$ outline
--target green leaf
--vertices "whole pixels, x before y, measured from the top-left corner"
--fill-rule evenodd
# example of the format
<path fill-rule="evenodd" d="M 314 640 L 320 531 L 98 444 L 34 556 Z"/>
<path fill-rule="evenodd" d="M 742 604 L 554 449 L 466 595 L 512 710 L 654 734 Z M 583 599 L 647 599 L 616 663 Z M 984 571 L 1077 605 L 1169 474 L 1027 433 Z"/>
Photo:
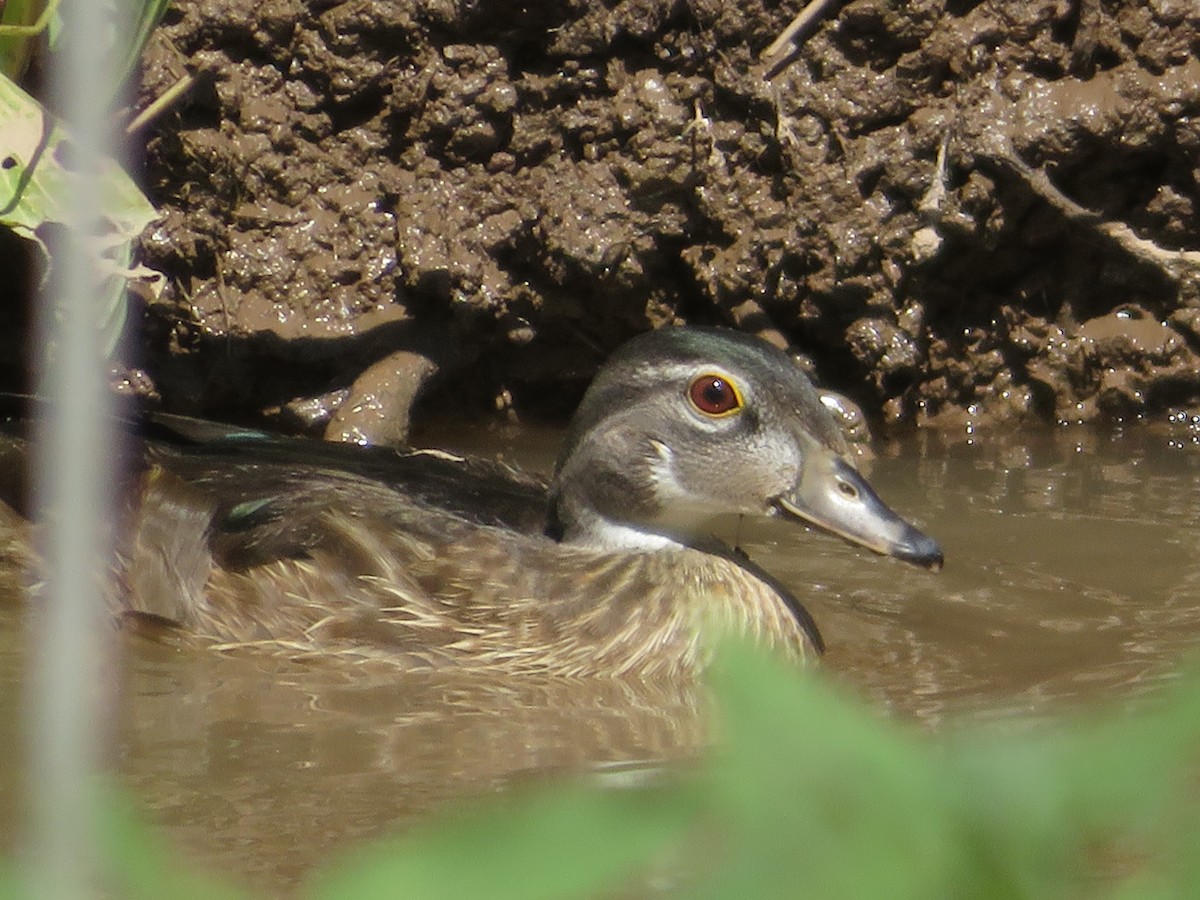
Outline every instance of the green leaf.
<path fill-rule="evenodd" d="M 59 0 L 6 0 L 0 7 L 0 73 L 18 83 L 26 70 L 37 42 L 44 37 L 53 57 L 63 27 L 62 18 L 58 11 Z M 169 6 L 169 0 L 143 0 L 131 9 L 128 3 L 119 4 L 117 12 L 131 14 L 125 29 L 115 27 L 99 40 L 107 38 L 111 50 L 120 55 L 120 64 L 114 68 L 114 82 L 110 89 L 115 96 L 120 85 L 135 66 L 151 33 Z"/>
<path fill-rule="evenodd" d="M 684 786 L 653 789 L 603 790 L 595 786 L 573 785 L 521 793 L 469 811 L 443 817 L 438 823 L 397 839 L 384 841 L 339 863 L 318 877 L 312 896 L 332 900 L 405 897 L 411 900 L 528 900 L 591 895 L 620 888 L 665 851 L 678 845 L 697 812 L 693 794 Z"/>
<path fill-rule="evenodd" d="M 44 0 L 5 0 L 0 9 L 0 73 L 15 81 L 20 79 L 27 68 L 37 41 L 45 30 L 53 13 L 53 9 L 47 10 Z M 38 20 L 45 14 L 45 21 Z"/>
<path fill-rule="evenodd" d="M 990 896 L 1058 892 L 1095 875 L 1098 855 L 1135 855 L 1173 878 L 1197 873 L 1192 859 L 1200 839 L 1188 799 L 1200 742 L 1200 694 L 1194 674 L 1137 712 L 1117 709 L 1067 717 L 1035 729 L 1009 727 L 1007 735 L 992 727 L 961 734 L 951 741 L 960 782 L 950 793 L 964 820 L 965 850 L 973 854 L 972 867 L 982 882 L 997 888 Z"/>
<path fill-rule="evenodd" d="M 7 860 L 0 861 L 0 900 L 24 900 L 27 894 L 23 880 L 15 864 Z"/>
<path fill-rule="evenodd" d="M 120 70 L 123 79 L 136 64 L 154 28 L 158 25 L 170 4 L 170 0 L 142 0 L 136 11 L 129 39 L 126 43 L 126 55 Z"/>
<path fill-rule="evenodd" d="M 68 131 L 44 110 L 42 106 L 9 79 L 0 78 L 0 224 L 39 244 L 46 253 L 50 252 L 41 235 L 46 225 L 67 225 L 72 177 L 72 149 Z M 116 162 L 108 159 L 101 161 L 102 217 L 86 235 L 81 236 L 106 300 L 96 316 L 108 351 L 112 351 L 123 325 L 125 312 L 124 291 L 131 280 L 141 280 L 153 291 L 161 290 L 160 277 L 149 270 L 132 268 L 132 244 L 146 226 L 158 216 L 156 210 Z"/>
<path fill-rule="evenodd" d="M 162 835 L 145 822 L 131 799 L 116 789 L 101 786 L 98 790 L 97 815 L 104 869 L 114 895 L 133 900 L 157 900 L 167 897 L 183 900 L 233 900 L 251 895 L 208 873 L 201 873 L 181 863 L 178 852 L 167 844 Z"/>
<path fill-rule="evenodd" d="M 857 700 L 841 694 L 819 673 L 797 672 L 744 646 L 732 645 L 722 652 L 715 676 L 722 753 L 712 771 L 721 864 L 697 888 L 698 897 L 795 897 L 940 896 L 954 869 L 954 822 L 940 798 L 935 758 L 913 733 L 885 720 Z"/>

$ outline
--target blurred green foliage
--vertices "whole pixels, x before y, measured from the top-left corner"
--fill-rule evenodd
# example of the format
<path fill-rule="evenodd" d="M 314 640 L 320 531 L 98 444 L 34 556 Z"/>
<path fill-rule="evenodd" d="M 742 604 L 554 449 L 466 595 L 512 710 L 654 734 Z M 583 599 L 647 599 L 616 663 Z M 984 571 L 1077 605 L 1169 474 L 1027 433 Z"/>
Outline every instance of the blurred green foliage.
<path fill-rule="evenodd" d="M 5 0 L 0 11 L 0 75 L 15 82 L 20 80 L 28 68 L 39 41 L 44 37 L 49 43 L 57 39 L 57 0 L 46 3 L 41 0 Z"/>
<path fill-rule="evenodd" d="M 70 203 L 72 168 L 69 127 L 50 113 L 41 101 L 24 90 L 18 83 L 44 40 L 47 65 L 54 65 L 62 25 L 58 16 L 58 0 L 0 0 L 0 225 L 39 245 L 50 260 L 53 248 L 44 241 L 45 226 L 67 223 Z M 133 243 L 158 212 L 115 160 L 101 160 L 103 224 L 83 242 L 94 264 L 97 292 L 104 302 L 96 314 L 105 352 L 112 352 L 124 323 L 126 285 L 133 278 L 144 278 L 152 291 L 162 290 L 157 274 L 133 267 Z M 120 77 L 111 85 L 110 94 L 117 97 L 121 83 L 135 65 L 150 34 L 167 8 L 167 0 L 117 0 L 113 8 L 129 17 L 125 23 L 113 22 L 109 33 L 93 37 L 109 44 L 120 59 L 113 72 Z"/>
<path fill-rule="evenodd" d="M 53 65 L 53 56 L 57 52 L 62 25 L 59 9 L 60 0 L 6 0 L 0 6 L 0 75 L 14 82 L 20 82 L 42 41 L 49 56 L 47 66 Z M 169 5 L 169 0 L 113 0 L 114 11 L 124 18 L 123 22 L 113 21 L 110 34 L 94 36 L 109 43 L 119 62 L 112 70 L 122 81 L 134 67 L 154 27 L 158 24 Z M 113 96 L 117 93 L 120 84 L 116 83 L 111 86 Z"/>
<path fill-rule="evenodd" d="M 39 245 L 49 257 L 52 248 L 44 239 L 45 225 L 69 222 L 72 178 L 77 177 L 70 167 L 71 138 L 67 127 L 46 112 L 40 103 L 10 80 L 0 77 L 0 225 Z M 92 261 L 95 281 L 105 303 L 96 315 L 104 351 L 110 353 L 119 338 L 125 315 L 124 293 L 131 278 L 154 275 L 133 266 L 133 242 L 158 213 L 116 161 L 100 160 L 103 225 L 95 234 L 84 237 L 82 243 Z"/>
<path fill-rule="evenodd" d="M 742 646 L 727 647 L 714 674 L 715 745 L 706 762 L 618 789 L 586 781 L 521 790 L 455 810 L 404 835 L 371 843 L 313 875 L 307 896 L 318 898 L 531 898 L 664 895 L 685 898 L 1200 897 L 1200 817 L 1197 813 L 1196 778 L 1200 747 L 1200 677 L 1192 673 L 1133 710 L 1117 709 L 1038 723 L 1019 720 L 954 728 L 935 734 L 891 720 L 837 689 L 823 675 L 793 671 Z M 108 839 L 104 848 L 113 895 L 127 897 L 244 897 L 219 879 L 182 872 L 162 839 L 133 814 L 126 799 L 108 794 L 101 805 Z"/>

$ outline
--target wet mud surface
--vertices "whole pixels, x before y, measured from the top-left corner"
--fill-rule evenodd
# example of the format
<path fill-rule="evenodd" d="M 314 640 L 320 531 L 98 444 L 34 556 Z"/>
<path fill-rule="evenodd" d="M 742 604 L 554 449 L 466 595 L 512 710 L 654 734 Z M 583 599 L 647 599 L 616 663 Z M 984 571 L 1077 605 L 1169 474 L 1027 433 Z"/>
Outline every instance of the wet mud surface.
<path fill-rule="evenodd" d="M 1072 0 L 965 2 L 859 0 L 836 6 L 771 73 L 758 56 L 799 9 L 797 3 L 646 0 L 512 3 L 256 0 L 179 0 L 150 46 L 138 99 L 142 106 L 190 73 L 192 89 L 145 132 L 144 183 L 165 218 L 144 235 L 144 261 L 168 274 L 171 287 L 143 312 L 142 365 L 168 408 L 231 417 L 270 415 L 286 427 L 390 441 L 404 434 L 384 422 L 419 395 L 436 411 L 565 409 L 612 347 L 636 332 L 677 321 L 730 324 L 792 344 L 822 384 L 846 392 L 889 422 L 962 426 L 1132 417 L 1189 409 L 1200 401 L 1200 232 L 1196 227 L 1200 141 L 1200 8 L 1188 0 Z"/>

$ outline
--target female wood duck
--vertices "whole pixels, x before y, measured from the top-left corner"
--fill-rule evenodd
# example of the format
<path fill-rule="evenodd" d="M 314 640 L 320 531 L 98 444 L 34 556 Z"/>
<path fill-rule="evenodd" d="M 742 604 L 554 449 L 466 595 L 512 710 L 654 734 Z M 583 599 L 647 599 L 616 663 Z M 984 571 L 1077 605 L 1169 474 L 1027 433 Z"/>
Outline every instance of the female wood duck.
<path fill-rule="evenodd" d="M 174 440 L 146 440 L 143 466 L 131 477 L 109 602 L 120 619 L 166 623 L 223 647 L 271 647 L 294 656 L 337 654 L 384 659 L 408 670 L 476 669 L 567 676 L 685 673 L 705 663 L 711 629 L 732 628 L 805 660 L 823 649 L 818 629 L 795 596 L 771 576 L 708 534 L 712 518 L 727 514 L 775 517 L 816 526 L 869 549 L 936 570 L 943 561 L 937 544 L 891 511 L 846 460 L 844 438 L 812 386 L 786 354 L 755 338 L 722 329 L 668 328 L 634 338 L 600 370 L 572 421 L 549 486 L 493 462 L 462 460 L 434 451 L 402 451 L 283 438 L 168 417 Z"/>

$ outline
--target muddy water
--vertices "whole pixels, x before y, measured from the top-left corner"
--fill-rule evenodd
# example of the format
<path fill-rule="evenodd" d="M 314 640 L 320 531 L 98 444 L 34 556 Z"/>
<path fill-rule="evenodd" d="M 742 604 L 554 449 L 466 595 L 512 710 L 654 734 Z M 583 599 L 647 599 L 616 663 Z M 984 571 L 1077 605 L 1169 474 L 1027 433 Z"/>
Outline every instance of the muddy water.
<path fill-rule="evenodd" d="M 871 478 L 886 499 L 941 540 L 948 560 L 944 573 L 933 575 L 853 550 L 831 539 L 776 525 L 742 526 L 738 539 L 761 564 L 806 595 L 830 646 L 826 669 L 877 705 L 936 727 L 948 716 L 1051 715 L 1089 698 L 1134 696 L 1170 676 L 1200 637 L 1200 447 L 1142 431 L 1123 434 L 1065 431 L 1022 436 L 1020 443 L 947 446 L 929 438 L 886 445 L 872 465 Z M 124 697 L 114 706 L 114 764 L 172 838 L 195 859 L 273 893 L 286 892 L 320 859 L 390 825 L 413 821 L 451 797 L 484 793 L 552 771 L 593 767 L 616 777 L 693 752 L 700 734 L 691 696 L 673 686 L 506 684 L 400 678 L 395 673 L 191 652 L 137 642 L 115 675 Z M 544 467 L 550 457 L 553 434 L 440 435 L 454 445 Z M 9 607 L 0 614 L 0 714 L 15 722 L 21 659 L 19 615 Z M 2 730 L 3 830 L 11 845 L 19 803 L 19 742 L 12 728 Z"/>

